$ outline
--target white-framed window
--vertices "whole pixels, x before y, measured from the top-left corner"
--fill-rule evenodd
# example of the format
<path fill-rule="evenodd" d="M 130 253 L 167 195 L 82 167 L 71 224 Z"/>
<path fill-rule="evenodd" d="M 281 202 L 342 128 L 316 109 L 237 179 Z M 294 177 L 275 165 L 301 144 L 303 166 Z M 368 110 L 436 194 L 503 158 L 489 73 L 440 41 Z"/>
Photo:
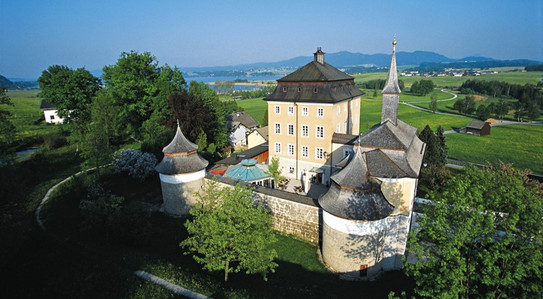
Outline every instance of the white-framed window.
<path fill-rule="evenodd" d="M 314 157 L 318 160 L 323 160 L 324 158 L 324 149 L 319 147 L 316 147 L 315 152 L 316 156 Z"/>
<path fill-rule="evenodd" d="M 294 124 L 288 124 L 288 132 L 287 132 L 289 136 L 294 136 Z"/>
<path fill-rule="evenodd" d="M 308 116 L 309 114 L 309 108 L 307 107 L 302 107 L 302 116 Z"/>
<path fill-rule="evenodd" d="M 336 133 L 340 133 L 340 127 L 341 129 L 340 123 L 338 123 L 336 129 Z"/>
<path fill-rule="evenodd" d="M 344 132 L 347 133 L 348 122 L 346 119 L 344 122 Z"/>
<path fill-rule="evenodd" d="M 283 87 L 282 90 L 285 94 L 288 90 L 287 87 Z"/>
<path fill-rule="evenodd" d="M 294 115 L 294 106 L 288 106 L 288 115 Z"/>
<path fill-rule="evenodd" d="M 294 144 L 288 144 L 288 155 L 290 156 L 294 156 L 295 154 L 295 148 Z"/>
<path fill-rule="evenodd" d="M 279 142 L 275 142 L 275 152 L 276 154 L 280 154 L 281 152 L 281 143 Z"/>
<path fill-rule="evenodd" d="M 350 107 L 352 111 L 353 106 L 353 102 L 352 101 L 348 102 L 350 103 Z"/>
<path fill-rule="evenodd" d="M 309 147 L 307 146 L 301 146 L 301 153 L 302 157 L 307 158 L 309 157 Z"/>
<path fill-rule="evenodd" d="M 345 103 L 344 107 L 344 111 L 347 112 L 348 104 L 349 103 Z"/>
<path fill-rule="evenodd" d="M 274 123 L 275 133 L 276 134 L 281 134 L 281 124 L 279 123 Z"/>
<path fill-rule="evenodd" d="M 275 113 L 276 114 L 280 114 L 281 110 L 279 105 L 275 105 L 274 109 Z"/>
<path fill-rule="evenodd" d="M 358 101 L 360 100 L 356 99 L 355 102 L 355 106 L 358 107 Z"/>
<path fill-rule="evenodd" d="M 316 126 L 316 138 L 323 139 L 324 137 L 324 126 Z"/>
<path fill-rule="evenodd" d="M 324 108 L 319 107 L 318 109 L 317 107 L 317 117 L 324 117 Z"/>
<path fill-rule="evenodd" d="M 356 125 L 357 123 L 357 119 L 358 119 L 356 114 L 354 114 L 353 117 L 353 124 Z"/>
<path fill-rule="evenodd" d="M 339 104 L 337 107 L 337 114 L 340 115 L 341 114 L 341 110 Z"/>
<path fill-rule="evenodd" d="M 309 137 L 309 126 L 307 125 L 302 125 L 302 137 Z"/>

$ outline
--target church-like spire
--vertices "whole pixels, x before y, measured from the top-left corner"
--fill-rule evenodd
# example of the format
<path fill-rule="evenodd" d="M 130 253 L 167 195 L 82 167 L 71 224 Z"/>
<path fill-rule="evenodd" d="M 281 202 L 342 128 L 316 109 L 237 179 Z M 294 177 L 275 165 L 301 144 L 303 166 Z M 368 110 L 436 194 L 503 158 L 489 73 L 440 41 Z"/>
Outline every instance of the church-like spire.
<path fill-rule="evenodd" d="M 399 95 L 401 92 L 398 81 L 395 53 L 396 37 L 394 36 L 393 44 L 393 48 L 391 62 L 387 79 L 386 83 L 382 91 L 383 97 L 382 111 L 381 124 L 389 120 L 393 125 L 397 124 L 398 111 L 399 99 Z"/>
<path fill-rule="evenodd" d="M 399 87 L 397 71 L 395 54 L 396 40 L 395 36 L 392 45 L 393 43 L 393 48 L 391 62 L 387 79 L 386 83 L 382 91 L 382 93 L 398 94 L 401 93 L 400 87 Z"/>

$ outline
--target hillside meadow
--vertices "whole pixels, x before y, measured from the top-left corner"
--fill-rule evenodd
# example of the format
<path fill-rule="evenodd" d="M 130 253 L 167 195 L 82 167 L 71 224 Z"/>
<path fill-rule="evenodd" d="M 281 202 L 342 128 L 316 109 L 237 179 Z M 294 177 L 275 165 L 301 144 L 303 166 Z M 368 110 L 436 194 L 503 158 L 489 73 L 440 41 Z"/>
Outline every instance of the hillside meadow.
<path fill-rule="evenodd" d="M 478 76 L 456 77 L 449 76 L 439 77 L 404 76 L 399 76 L 399 80 L 401 80 L 405 83 L 406 87 L 410 87 L 413 82 L 423 79 L 428 80 L 432 80 L 437 87 L 459 87 L 467 80 L 503 81 L 513 84 L 523 85 L 528 83 L 531 84 L 536 85 L 541 78 L 543 78 L 543 72 L 505 72 L 500 70 L 501 72 L 494 74 L 486 74 Z M 353 75 L 355 82 L 363 82 L 378 79 L 386 79 L 387 75 L 387 72 L 380 72 L 378 73 L 366 73 Z"/>

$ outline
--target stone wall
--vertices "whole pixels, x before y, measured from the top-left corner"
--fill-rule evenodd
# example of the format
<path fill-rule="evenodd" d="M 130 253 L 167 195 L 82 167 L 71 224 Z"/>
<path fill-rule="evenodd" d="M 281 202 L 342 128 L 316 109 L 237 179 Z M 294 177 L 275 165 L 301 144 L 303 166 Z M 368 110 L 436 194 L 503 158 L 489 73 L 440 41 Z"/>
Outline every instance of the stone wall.
<path fill-rule="evenodd" d="M 320 221 L 320 209 L 317 203 L 312 198 L 280 190 L 272 189 L 259 186 L 250 185 L 245 183 L 245 185 L 255 188 L 254 192 L 257 200 L 263 202 L 266 207 L 270 210 L 273 217 L 273 225 L 275 230 L 304 240 L 313 243 L 319 243 Z M 226 178 L 216 178 L 221 185 L 230 187 L 235 185 L 238 181 Z M 206 180 L 212 177 L 207 175 Z"/>

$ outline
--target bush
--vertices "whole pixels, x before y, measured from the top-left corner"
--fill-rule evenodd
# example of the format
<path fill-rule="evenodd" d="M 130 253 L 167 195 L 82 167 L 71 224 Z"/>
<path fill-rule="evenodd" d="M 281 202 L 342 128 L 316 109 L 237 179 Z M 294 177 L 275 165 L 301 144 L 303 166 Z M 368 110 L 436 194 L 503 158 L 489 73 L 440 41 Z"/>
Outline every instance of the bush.
<path fill-rule="evenodd" d="M 58 148 L 66 144 L 66 138 L 59 133 L 54 132 L 56 133 L 50 133 L 42 136 L 43 142 L 43 146 L 48 150 Z"/>
<path fill-rule="evenodd" d="M 119 155 L 116 158 L 114 162 L 115 171 L 116 173 L 127 172 L 130 177 L 143 181 L 144 180 L 155 172 L 154 168 L 158 162 L 156 157 L 150 153 L 145 153 L 138 150 L 130 149 L 126 149 L 121 151 Z"/>

